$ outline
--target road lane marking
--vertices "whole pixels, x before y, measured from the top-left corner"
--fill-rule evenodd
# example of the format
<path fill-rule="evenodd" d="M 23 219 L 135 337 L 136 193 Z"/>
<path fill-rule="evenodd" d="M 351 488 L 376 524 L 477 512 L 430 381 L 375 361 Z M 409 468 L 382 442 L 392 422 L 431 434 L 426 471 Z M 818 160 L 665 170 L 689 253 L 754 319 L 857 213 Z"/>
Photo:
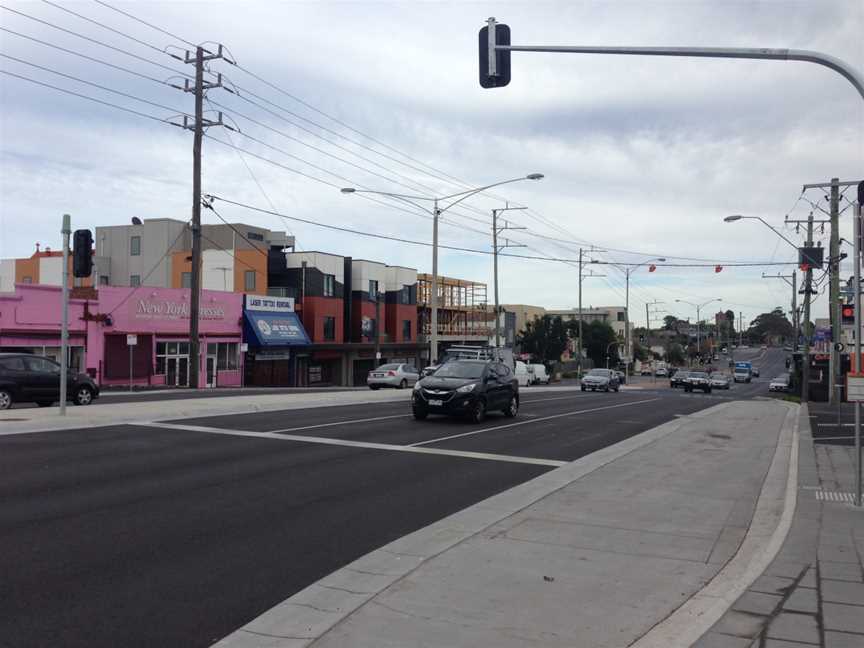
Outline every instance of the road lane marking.
<path fill-rule="evenodd" d="M 406 445 L 383 444 L 371 442 L 351 441 L 335 438 L 294 435 L 272 432 L 258 432 L 215 428 L 191 425 L 150 422 L 133 424 L 137 427 L 141 426 L 163 429 L 171 429 L 223 435 L 270 439 L 275 440 L 339 446 L 378 450 L 449 456 L 474 459 L 558 467 L 565 465 L 570 462 L 549 459 L 504 455 L 488 453 L 417 447 Z"/>
<path fill-rule="evenodd" d="M 276 433 L 282 433 L 306 430 L 315 429 L 326 427 L 356 423 L 361 423 L 400 418 L 411 418 L 410 414 L 399 414 L 393 415 L 374 417 L 359 419 L 354 419 L 324 423 L 298 427 L 270 430 L 267 432 Z"/>
<path fill-rule="evenodd" d="M 443 437 L 411 444 L 409 447 L 417 447 L 452 439 L 474 435 L 486 432 L 514 427 L 542 421 L 555 419 L 573 415 L 605 410 L 639 404 L 642 404 L 659 400 L 659 398 L 652 398 L 643 400 L 593 408 L 562 413 L 542 417 L 519 421 L 512 423 Z"/>

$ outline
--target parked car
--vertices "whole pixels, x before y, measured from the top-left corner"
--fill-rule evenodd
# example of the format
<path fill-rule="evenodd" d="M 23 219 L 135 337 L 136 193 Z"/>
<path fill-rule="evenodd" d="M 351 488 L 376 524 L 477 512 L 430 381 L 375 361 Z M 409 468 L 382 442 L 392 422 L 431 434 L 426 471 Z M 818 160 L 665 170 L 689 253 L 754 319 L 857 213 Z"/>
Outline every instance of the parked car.
<path fill-rule="evenodd" d="M 505 363 L 486 360 L 454 360 L 443 365 L 431 376 L 423 378 L 415 384 L 412 394 L 412 411 L 415 419 L 423 420 L 430 414 L 465 415 L 476 423 L 482 421 L 489 410 L 501 410 L 508 417 L 516 417 L 519 407 L 519 384 L 513 372 Z"/>
<path fill-rule="evenodd" d="M 0 353 L 0 410 L 8 409 L 16 402 L 34 402 L 41 407 L 49 406 L 59 400 L 61 365 L 51 359 L 30 354 Z M 77 405 L 88 405 L 99 396 L 99 388 L 88 374 L 77 374 L 68 370 L 67 375 L 67 398 Z"/>
<path fill-rule="evenodd" d="M 751 370 L 751 373 L 753 377 L 760 377 L 760 372 L 758 367 L 754 366 L 753 366 Z"/>
<path fill-rule="evenodd" d="M 391 363 L 382 365 L 368 373 L 367 378 L 367 384 L 371 390 L 376 390 L 382 387 L 392 387 L 402 389 L 413 385 L 420 379 L 419 372 L 413 365 L 401 363 Z"/>
<path fill-rule="evenodd" d="M 590 389 L 592 391 L 602 390 L 607 392 L 611 390 L 617 392 L 620 390 L 620 382 L 617 376 L 613 370 L 598 368 L 590 370 L 582 379 L 581 384 L 581 390 L 586 391 Z"/>
<path fill-rule="evenodd" d="M 615 370 L 615 374 L 618 378 L 621 385 L 626 384 L 626 373 L 623 371 L 619 370 Z"/>
<path fill-rule="evenodd" d="M 529 385 L 531 380 L 531 376 L 528 369 L 528 365 L 521 361 L 515 361 L 515 369 L 514 373 L 520 387 L 524 387 Z"/>
<path fill-rule="evenodd" d="M 658 368 L 655 375 L 658 377 L 667 377 L 668 375 L 668 371 L 665 367 L 662 367 Z"/>
<path fill-rule="evenodd" d="M 730 389 L 731 382 L 730 378 L 726 375 L 719 372 L 716 372 L 711 375 L 710 380 L 710 385 L 712 389 L 723 389 L 727 390 Z"/>
<path fill-rule="evenodd" d="M 789 390 L 790 384 L 790 374 L 786 373 L 783 373 L 771 380 L 769 384 L 769 391 L 785 392 Z"/>
<path fill-rule="evenodd" d="M 691 392 L 695 390 L 700 390 L 709 395 L 712 391 L 711 380 L 707 373 L 703 372 L 690 372 L 690 373 L 684 386 L 685 392 Z"/>
<path fill-rule="evenodd" d="M 640 375 L 645 376 L 651 376 L 652 374 L 652 370 L 650 366 L 645 364 L 643 364 L 640 371 Z"/>
<path fill-rule="evenodd" d="M 550 382 L 550 376 L 547 372 L 545 365 L 541 364 L 528 364 L 528 370 L 531 377 L 530 384 L 544 384 L 548 385 Z"/>
<path fill-rule="evenodd" d="M 670 379 L 670 387 L 675 388 L 684 386 L 688 378 L 690 372 L 682 370 L 678 370 Z"/>

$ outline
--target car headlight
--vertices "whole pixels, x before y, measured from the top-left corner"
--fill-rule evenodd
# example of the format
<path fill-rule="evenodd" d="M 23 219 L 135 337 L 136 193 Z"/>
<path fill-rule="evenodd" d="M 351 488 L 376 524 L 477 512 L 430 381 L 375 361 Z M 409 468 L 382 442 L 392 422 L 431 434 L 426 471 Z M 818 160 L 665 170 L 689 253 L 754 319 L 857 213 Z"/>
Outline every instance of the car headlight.
<path fill-rule="evenodd" d="M 418 391 L 421 389 L 421 385 L 420 381 L 418 381 L 414 383 L 413 389 L 414 391 Z"/>
<path fill-rule="evenodd" d="M 470 384 L 464 385 L 456 389 L 458 390 L 455 391 L 462 393 L 466 393 L 470 392 L 474 390 L 476 386 L 476 383 L 472 383 Z"/>

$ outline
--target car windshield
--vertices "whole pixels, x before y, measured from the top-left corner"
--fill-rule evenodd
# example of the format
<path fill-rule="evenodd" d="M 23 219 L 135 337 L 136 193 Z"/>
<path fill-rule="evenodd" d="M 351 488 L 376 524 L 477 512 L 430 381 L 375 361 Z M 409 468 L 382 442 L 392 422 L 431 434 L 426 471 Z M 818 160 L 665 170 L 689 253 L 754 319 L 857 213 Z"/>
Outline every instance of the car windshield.
<path fill-rule="evenodd" d="M 788 382 L 789 376 L 788 374 L 781 374 L 774 379 L 775 382 Z"/>
<path fill-rule="evenodd" d="M 394 371 L 399 369 L 401 365 L 399 364 L 386 364 L 378 367 L 377 370 L 380 371 L 394 370 Z"/>
<path fill-rule="evenodd" d="M 690 379 L 691 378 L 708 378 L 708 374 L 707 374 L 703 372 L 694 372 L 689 374 Z"/>
<path fill-rule="evenodd" d="M 462 378 L 469 379 L 481 377 L 486 363 L 480 362 L 466 362 L 454 361 L 446 364 L 439 368 L 435 373 L 435 377 L 456 378 Z"/>
<path fill-rule="evenodd" d="M 612 371 L 605 369 L 593 369 L 588 373 L 589 376 L 608 377 Z"/>

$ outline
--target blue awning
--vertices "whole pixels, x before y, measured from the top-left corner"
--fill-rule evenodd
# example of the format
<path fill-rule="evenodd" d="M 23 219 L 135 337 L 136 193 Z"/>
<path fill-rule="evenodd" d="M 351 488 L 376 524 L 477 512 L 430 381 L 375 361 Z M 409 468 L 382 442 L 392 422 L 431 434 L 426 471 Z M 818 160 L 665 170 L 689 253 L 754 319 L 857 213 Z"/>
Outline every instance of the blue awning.
<path fill-rule="evenodd" d="M 262 346 L 303 346 L 312 344 L 297 314 L 292 312 L 277 313 L 269 312 L 245 311 L 246 329 L 246 338 L 248 342 Z"/>

